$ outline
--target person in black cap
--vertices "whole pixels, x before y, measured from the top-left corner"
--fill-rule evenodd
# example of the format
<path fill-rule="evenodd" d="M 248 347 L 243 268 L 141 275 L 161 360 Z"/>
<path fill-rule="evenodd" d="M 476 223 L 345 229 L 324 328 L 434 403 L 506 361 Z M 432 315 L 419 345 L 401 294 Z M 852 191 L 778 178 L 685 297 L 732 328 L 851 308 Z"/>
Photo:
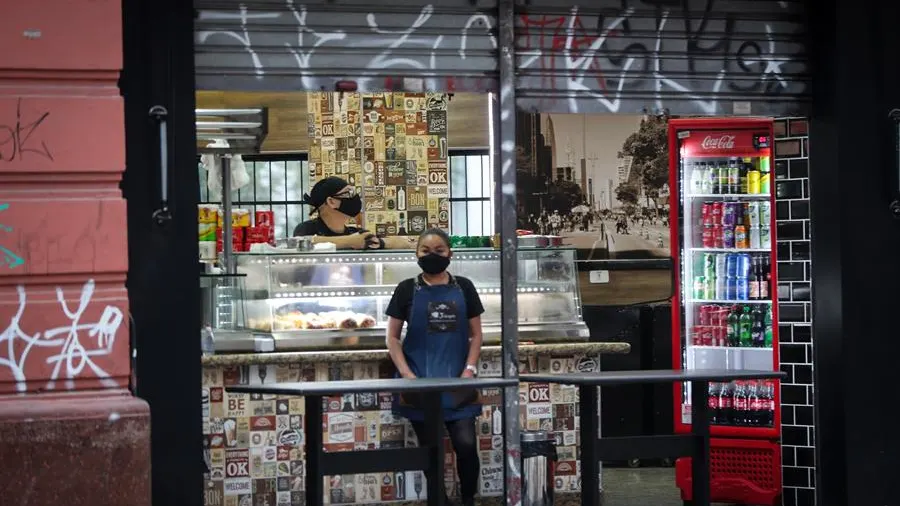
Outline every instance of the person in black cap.
<path fill-rule="evenodd" d="M 331 176 L 318 181 L 313 187 L 309 194 L 304 195 L 304 203 L 314 208 L 317 217 L 298 224 L 293 233 L 293 237 L 312 236 L 314 243 L 325 242 L 334 243 L 338 249 L 358 249 L 411 248 L 413 243 L 409 238 L 394 237 L 380 238 L 373 233 L 347 224 L 349 220 L 356 217 L 362 211 L 362 201 L 355 188 L 339 177 Z"/>
<path fill-rule="evenodd" d="M 304 203 L 311 206 L 317 214 L 315 218 L 301 223 L 294 229 L 293 236 L 313 236 L 313 242 L 330 242 L 335 244 L 338 249 L 377 249 L 383 247 L 381 242 L 374 234 L 347 224 L 349 220 L 356 217 L 362 211 L 362 202 L 354 187 L 350 186 L 346 181 L 338 177 L 328 177 L 316 182 L 309 194 L 304 195 Z"/>

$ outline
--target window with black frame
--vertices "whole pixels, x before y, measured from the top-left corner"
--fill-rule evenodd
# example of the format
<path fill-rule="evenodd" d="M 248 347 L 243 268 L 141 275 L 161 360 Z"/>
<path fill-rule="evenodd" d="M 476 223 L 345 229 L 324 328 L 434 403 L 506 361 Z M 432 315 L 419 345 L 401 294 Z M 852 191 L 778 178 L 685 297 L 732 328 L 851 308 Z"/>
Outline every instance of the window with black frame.
<path fill-rule="evenodd" d="M 488 150 L 451 150 L 449 154 L 450 192 L 451 217 L 450 222 L 451 234 L 462 236 L 489 236 L 494 234 L 493 171 Z"/>
<path fill-rule="evenodd" d="M 303 194 L 308 191 L 309 181 L 307 154 L 282 154 L 280 155 L 247 155 L 243 157 L 250 181 L 246 186 L 232 193 L 232 202 L 234 207 L 248 209 L 252 215 L 258 210 L 270 210 L 274 212 L 276 238 L 287 238 L 297 225 L 308 218 L 309 212 L 308 206 L 301 204 Z M 207 172 L 200 166 L 200 203 L 217 204 L 210 201 L 207 183 Z"/>

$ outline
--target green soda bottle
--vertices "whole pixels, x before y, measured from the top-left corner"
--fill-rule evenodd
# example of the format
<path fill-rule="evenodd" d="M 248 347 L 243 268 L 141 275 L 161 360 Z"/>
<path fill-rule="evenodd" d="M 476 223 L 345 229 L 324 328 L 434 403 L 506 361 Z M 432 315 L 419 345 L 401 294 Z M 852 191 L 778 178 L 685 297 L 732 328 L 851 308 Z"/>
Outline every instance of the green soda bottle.
<path fill-rule="evenodd" d="M 739 316 L 740 311 L 738 306 L 734 306 L 730 308 L 727 318 L 727 323 L 726 344 L 730 347 L 736 347 L 740 346 L 739 331 L 740 333 Z"/>
<path fill-rule="evenodd" d="M 768 307 L 765 313 L 764 318 L 764 330 L 765 334 L 764 339 L 764 346 L 770 348 L 773 346 L 773 331 L 772 312 L 772 308 Z"/>
<path fill-rule="evenodd" d="M 741 314 L 739 318 L 739 341 L 741 347 L 752 347 L 752 318 L 750 312 L 751 310 L 749 306 L 744 306 Z"/>

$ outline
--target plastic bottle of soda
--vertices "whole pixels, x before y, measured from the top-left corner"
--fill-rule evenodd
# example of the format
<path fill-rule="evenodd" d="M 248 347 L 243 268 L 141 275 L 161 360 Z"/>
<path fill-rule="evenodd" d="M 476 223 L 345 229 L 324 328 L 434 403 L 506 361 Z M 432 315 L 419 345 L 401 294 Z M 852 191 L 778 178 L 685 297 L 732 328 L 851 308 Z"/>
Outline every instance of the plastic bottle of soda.
<path fill-rule="evenodd" d="M 741 381 L 736 381 L 734 385 L 733 396 L 733 405 L 731 421 L 732 425 L 746 425 L 747 419 L 748 404 L 747 391 L 745 384 Z"/>
<path fill-rule="evenodd" d="M 751 333 L 752 347 L 765 347 L 765 316 L 761 307 L 758 305 L 751 311 L 752 322 Z"/>
<path fill-rule="evenodd" d="M 761 424 L 761 420 L 763 416 L 763 412 L 767 410 L 768 404 L 761 402 L 759 391 L 760 390 L 758 382 L 752 381 L 747 383 L 747 410 L 746 425 L 753 426 L 757 426 Z"/>
<path fill-rule="evenodd" d="M 739 318 L 739 342 L 741 347 L 749 347 L 753 346 L 752 333 L 752 319 L 749 306 L 744 306 Z"/>
<path fill-rule="evenodd" d="M 720 383 L 710 382 L 708 388 L 708 414 L 711 424 L 721 424 L 720 415 L 720 405 L 719 407 L 720 391 L 723 385 Z"/>
<path fill-rule="evenodd" d="M 732 396 L 733 390 L 731 383 L 722 383 L 719 392 L 718 407 L 720 424 L 725 425 L 732 423 L 733 409 L 733 400 Z"/>
<path fill-rule="evenodd" d="M 764 426 L 774 426 L 774 410 L 775 406 L 774 395 L 774 383 L 767 381 L 762 384 L 759 397 L 761 402 L 759 425 Z"/>
<path fill-rule="evenodd" d="M 766 310 L 763 318 L 764 334 L 763 342 L 763 346 L 769 348 L 773 347 L 773 330 L 772 313 L 772 309 L 770 305 Z"/>
<path fill-rule="evenodd" d="M 740 345 L 739 338 L 739 311 L 737 306 L 732 306 L 726 319 L 727 330 L 726 333 L 726 345 L 730 347 L 737 347 Z"/>

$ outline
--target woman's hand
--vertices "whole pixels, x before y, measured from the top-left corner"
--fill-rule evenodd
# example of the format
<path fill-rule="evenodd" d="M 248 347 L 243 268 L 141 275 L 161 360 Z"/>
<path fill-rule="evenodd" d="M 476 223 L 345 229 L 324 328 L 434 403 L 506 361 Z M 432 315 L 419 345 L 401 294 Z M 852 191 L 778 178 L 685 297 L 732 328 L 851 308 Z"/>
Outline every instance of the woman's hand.
<path fill-rule="evenodd" d="M 473 372 L 469 369 L 467 368 L 466 370 L 465 368 L 461 375 L 462 378 L 471 378 L 475 377 Z"/>
<path fill-rule="evenodd" d="M 402 374 L 402 377 L 405 379 L 416 379 L 417 377 L 415 374 L 410 371 L 411 372 L 405 373 L 407 374 Z"/>

